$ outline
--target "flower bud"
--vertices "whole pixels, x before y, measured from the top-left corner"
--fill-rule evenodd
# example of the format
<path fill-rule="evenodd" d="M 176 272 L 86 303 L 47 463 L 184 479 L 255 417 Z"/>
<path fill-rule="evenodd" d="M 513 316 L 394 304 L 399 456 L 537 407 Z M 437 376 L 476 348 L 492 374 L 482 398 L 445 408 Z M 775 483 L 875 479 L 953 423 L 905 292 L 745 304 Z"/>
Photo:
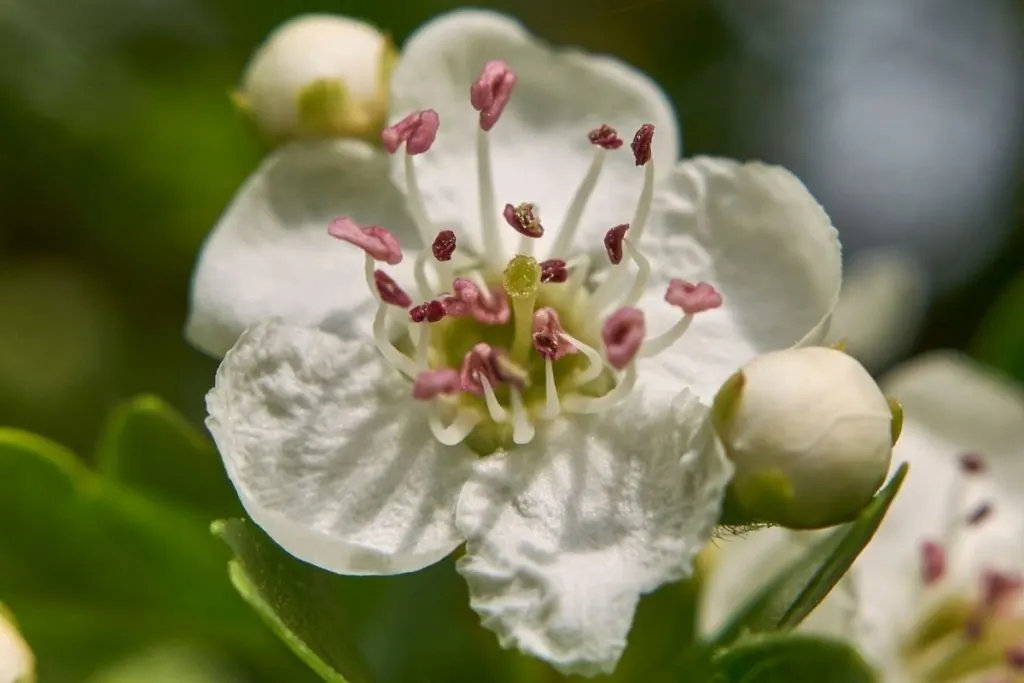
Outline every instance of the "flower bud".
<path fill-rule="evenodd" d="M 296 17 L 279 26 L 255 52 L 246 68 L 240 88 L 234 95 L 235 104 L 251 117 L 262 134 L 275 143 L 302 137 L 356 137 L 378 142 L 386 120 L 388 104 L 388 82 L 397 54 L 389 38 L 367 23 L 341 16 L 318 14 Z"/>
<path fill-rule="evenodd" d="M 796 529 L 820 528 L 850 521 L 869 501 L 887 476 L 893 447 L 903 419 L 896 403 L 889 403 L 867 371 L 853 358 L 833 348 L 809 347 L 762 354 L 724 383 L 717 396 L 712 413 L 715 428 L 736 471 L 728 493 L 726 523 L 766 522 Z"/>
<path fill-rule="evenodd" d="M 0 683 L 30 683 L 35 680 L 35 664 L 33 655 L 20 634 L 0 605 Z"/>

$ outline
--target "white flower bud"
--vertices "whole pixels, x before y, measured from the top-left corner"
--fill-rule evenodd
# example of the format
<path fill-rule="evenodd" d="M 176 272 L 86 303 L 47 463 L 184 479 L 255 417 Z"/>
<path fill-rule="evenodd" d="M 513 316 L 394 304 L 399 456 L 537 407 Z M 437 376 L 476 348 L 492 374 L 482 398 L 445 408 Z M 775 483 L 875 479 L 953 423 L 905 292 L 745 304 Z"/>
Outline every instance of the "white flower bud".
<path fill-rule="evenodd" d="M 796 529 L 820 528 L 850 521 L 868 502 L 885 479 L 902 420 L 898 405 L 888 401 L 867 371 L 853 358 L 833 348 L 812 347 L 768 353 L 755 359 L 724 384 L 716 397 L 713 415 L 716 429 L 735 468 L 729 501 L 746 521 L 768 522 Z"/>
<path fill-rule="evenodd" d="M 0 605 L 0 683 L 30 683 L 35 680 L 35 663 L 33 655 L 22 637 Z"/>
<path fill-rule="evenodd" d="M 388 103 L 388 83 L 397 54 L 389 38 L 367 23 L 341 16 L 316 14 L 297 17 L 279 26 L 255 52 L 246 68 L 240 88 L 234 95 L 235 103 L 251 116 L 260 131 L 272 141 L 281 142 L 300 137 L 358 137 L 377 142 L 386 120 Z"/>

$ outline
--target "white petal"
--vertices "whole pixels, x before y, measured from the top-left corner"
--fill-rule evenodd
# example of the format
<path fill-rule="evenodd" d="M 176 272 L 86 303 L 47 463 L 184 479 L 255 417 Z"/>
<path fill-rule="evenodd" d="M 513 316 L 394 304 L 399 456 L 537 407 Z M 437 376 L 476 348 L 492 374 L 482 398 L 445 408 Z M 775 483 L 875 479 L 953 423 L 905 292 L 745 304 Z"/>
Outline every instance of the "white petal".
<path fill-rule="evenodd" d="M 15 626 L 6 617 L 2 606 L 0 606 L 0 683 L 19 683 L 34 680 L 35 661 L 34 656 Z"/>
<path fill-rule="evenodd" d="M 833 317 L 829 340 L 845 342 L 846 351 L 874 372 L 880 369 L 908 349 L 916 334 L 927 303 L 927 283 L 925 270 L 912 256 L 897 249 L 886 249 L 869 252 L 862 252 L 852 258 L 845 270 L 840 298 Z"/>
<path fill-rule="evenodd" d="M 705 410 L 693 396 L 686 393 L 670 404 L 655 404 L 635 398 L 609 415 L 586 421 L 561 420 L 529 446 L 479 461 L 457 504 L 456 521 L 468 540 L 466 553 L 457 566 L 469 584 L 472 608 L 481 615 L 483 625 L 497 633 L 500 643 L 541 658 L 562 672 L 589 675 L 612 671 L 622 653 L 638 597 L 664 583 L 692 574 L 692 563 L 715 527 L 731 469 L 704 423 Z"/>
<path fill-rule="evenodd" d="M 701 156 L 678 165 L 660 187 L 650 229 L 641 248 L 655 261 L 653 277 L 641 306 L 648 317 L 648 334 L 657 334 L 679 319 L 682 313 L 662 300 L 669 278 L 711 282 L 723 296 L 722 307 L 698 315 L 680 342 L 656 357 L 639 363 L 643 385 L 685 385 L 707 401 L 731 373 L 760 353 L 822 341 L 838 297 L 841 278 L 841 258 L 837 235 L 826 214 L 797 178 L 781 167 Z"/>
<path fill-rule="evenodd" d="M 383 362 L 370 342 L 272 321 L 247 330 L 219 367 L 216 385 L 207 397 L 209 428 L 221 452 L 230 477 L 250 517 L 285 549 L 300 559 L 334 572 L 348 574 L 389 574 L 416 570 L 440 560 L 462 541 L 453 521 L 454 504 L 475 457 L 464 449 L 441 446 L 430 434 L 426 424 L 425 405 L 411 399 L 411 385 Z"/>
<path fill-rule="evenodd" d="M 530 35 L 519 23 L 496 13 L 474 10 L 454 11 L 422 26 L 405 44 L 392 81 L 392 118 L 399 118 L 416 109 L 434 108 L 440 115 L 440 130 L 433 149 L 415 159 L 432 222 L 456 226 L 479 247 L 480 206 L 478 201 L 475 144 L 479 116 L 469 103 L 469 89 L 488 60 L 502 59 L 512 67 L 518 79 L 509 104 L 490 134 L 498 210 L 508 203 L 532 202 L 538 206 L 547 233 L 538 247 L 540 254 L 550 247 L 578 185 L 588 169 L 595 151 L 586 134 L 603 123 L 615 127 L 627 145 L 608 154 L 600 181 L 584 215 L 580 239 L 591 240 L 597 249 L 607 228 L 630 220 L 640 192 L 644 170 L 635 166 L 628 144 L 642 123 L 655 124 L 654 160 L 660 169 L 669 169 L 679 156 L 679 135 L 672 106 L 660 88 L 641 72 L 617 60 L 573 50 L 555 50 Z M 519 236 L 497 215 L 510 254 Z M 401 155 L 395 155 L 396 178 L 403 178 Z"/>
<path fill-rule="evenodd" d="M 374 307 L 363 279 L 363 253 L 328 236 L 326 228 L 333 217 L 348 214 L 361 223 L 376 223 L 393 231 L 406 247 L 417 247 L 419 241 L 404 207 L 404 200 L 388 179 L 386 159 L 363 142 L 334 140 L 330 141 L 293 143 L 277 150 L 247 180 L 208 237 L 194 274 L 191 310 L 185 334 L 195 346 L 218 357 L 231 347 L 245 328 L 275 316 L 300 326 L 344 327 L 369 322 L 353 318 L 371 316 Z"/>

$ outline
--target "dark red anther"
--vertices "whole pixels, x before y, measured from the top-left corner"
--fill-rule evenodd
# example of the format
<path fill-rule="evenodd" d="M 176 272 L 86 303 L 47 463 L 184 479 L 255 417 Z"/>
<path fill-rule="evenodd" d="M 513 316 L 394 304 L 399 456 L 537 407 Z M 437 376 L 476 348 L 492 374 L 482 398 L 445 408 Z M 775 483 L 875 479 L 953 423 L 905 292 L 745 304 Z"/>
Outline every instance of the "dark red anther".
<path fill-rule="evenodd" d="M 993 510 L 992 505 L 985 501 L 969 513 L 966 519 L 966 523 L 973 526 L 979 524 L 988 518 L 991 514 Z"/>
<path fill-rule="evenodd" d="M 944 549 L 937 543 L 930 541 L 924 541 L 921 546 L 922 572 L 922 579 L 925 585 L 932 585 L 944 576 L 946 569 L 946 557 Z"/>
<path fill-rule="evenodd" d="M 973 452 L 967 452 L 959 455 L 959 462 L 961 470 L 965 473 L 970 474 L 977 474 L 985 471 L 985 463 L 984 459 L 980 454 Z"/>
<path fill-rule="evenodd" d="M 561 283 L 566 281 L 568 277 L 568 272 L 566 262 L 560 259 L 550 259 L 541 263 L 541 276 L 540 281 L 543 283 Z"/>
<path fill-rule="evenodd" d="M 382 301 L 388 304 L 407 309 L 411 306 L 412 302 L 411 298 L 388 274 L 381 270 L 375 270 L 373 274 L 375 286 Z"/>
<path fill-rule="evenodd" d="M 544 233 L 544 229 L 541 223 L 536 205 L 529 203 L 522 203 L 516 206 L 507 203 L 503 211 L 503 216 L 508 224 L 524 236 L 536 239 L 542 237 Z"/>
<path fill-rule="evenodd" d="M 636 133 L 631 144 L 631 148 L 634 154 L 635 162 L 637 166 L 642 166 L 649 162 L 651 158 L 651 153 L 654 130 L 654 126 L 648 123 L 641 126 Z"/>
<path fill-rule="evenodd" d="M 588 133 L 588 138 L 591 143 L 606 150 L 612 150 L 619 149 L 624 143 L 615 129 L 607 125 L 602 125 Z"/>
<path fill-rule="evenodd" d="M 623 256 L 623 243 L 625 235 L 629 228 L 629 224 L 621 224 L 608 230 L 604 238 L 604 244 L 610 262 L 614 265 L 621 263 Z"/>
<path fill-rule="evenodd" d="M 437 322 L 445 317 L 445 306 L 440 300 L 431 300 L 410 308 L 409 312 L 411 320 L 416 323 L 420 323 L 424 322 L 431 323 Z"/>
<path fill-rule="evenodd" d="M 432 252 L 434 257 L 439 261 L 450 261 L 456 248 L 456 234 L 451 230 L 442 230 L 436 236 L 432 244 Z"/>

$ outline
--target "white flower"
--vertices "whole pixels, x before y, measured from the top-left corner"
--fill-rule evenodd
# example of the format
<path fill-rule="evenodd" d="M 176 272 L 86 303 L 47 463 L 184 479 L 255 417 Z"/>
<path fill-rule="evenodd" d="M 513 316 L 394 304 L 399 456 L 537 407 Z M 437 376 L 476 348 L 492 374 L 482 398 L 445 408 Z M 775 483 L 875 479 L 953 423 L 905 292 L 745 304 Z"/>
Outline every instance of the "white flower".
<path fill-rule="evenodd" d="M 954 353 L 934 353 L 901 366 L 882 382 L 887 392 L 904 404 L 904 424 L 893 462 L 910 462 L 908 477 L 876 535 L 844 579 L 815 612 L 805 628 L 852 640 L 877 667 L 884 683 L 992 683 L 1019 681 L 1024 673 L 1024 513 L 1021 485 L 1024 480 L 1024 392 Z M 804 546 L 808 535 L 774 529 L 725 543 L 718 562 L 722 568 L 756 565 L 781 567 Z M 705 598 L 705 626 L 721 621 L 757 583 L 735 572 L 713 571 Z"/>
<path fill-rule="evenodd" d="M 927 306 L 930 293 L 928 280 L 924 269 L 912 255 L 896 247 L 862 252 L 852 257 L 845 268 L 840 298 L 834 313 L 829 336 L 830 340 L 843 345 L 845 351 L 857 359 L 873 372 L 881 370 L 905 353 L 914 340 Z"/>
<path fill-rule="evenodd" d="M 408 40 L 392 81 L 393 126 L 384 131 L 392 163 L 359 142 L 298 143 L 279 149 L 247 183 L 210 237 L 196 272 L 189 337 L 214 354 L 231 347 L 208 399 L 209 424 L 240 497 L 254 521 L 295 556 L 341 574 L 383 574 L 418 570 L 467 543 L 457 567 L 469 584 L 472 606 L 503 643 L 542 658 L 564 672 L 610 672 L 621 655 L 638 596 L 691 573 L 693 559 L 714 527 L 731 470 L 708 426 L 706 405 L 727 375 L 761 351 L 821 340 L 841 277 L 837 237 L 823 212 L 797 180 L 782 169 L 709 158 L 677 163 L 678 135 L 671 107 L 654 83 L 618 61 L 543 46 L 512 21 L 488 12 L 459 11 L 431 21 Z M 638 131 L 631 151 L 614 130 Z"/>
<path fill-rule="evenodd" d="M 35 680 L 35 660 L 31 651 L 13 623 L 6 618 L 2 606 L 0 606 L 0 683 L 30 683 Z"/>
<path fill-rule="evenodd" d="M 715 400 L 715 427 L 735 468 L 731 489 L 737 504 L 756 519 L 792 528 L 821 528 L 849 521 L 867 504 L 883 482 L 890 465 L 892 444 L 899 428 L 879 387 L 859 362 L 839 350 L 823 347 L 805 347 L 766 353 L 753 360 L 723 385 Z"/>
<path fill-rule="evenodd" d="M 261 132 L 272 140 L 283 141 L 304 136 L 355 137 L 377 139 L 386 119 L 388 81 L 396 55 L 389 39 L 372 25 L 344 16 L 319 14 L 295 17 L 277 28 L 255 52 L 245 70 L 235 101 L 250 115 Z"/>

